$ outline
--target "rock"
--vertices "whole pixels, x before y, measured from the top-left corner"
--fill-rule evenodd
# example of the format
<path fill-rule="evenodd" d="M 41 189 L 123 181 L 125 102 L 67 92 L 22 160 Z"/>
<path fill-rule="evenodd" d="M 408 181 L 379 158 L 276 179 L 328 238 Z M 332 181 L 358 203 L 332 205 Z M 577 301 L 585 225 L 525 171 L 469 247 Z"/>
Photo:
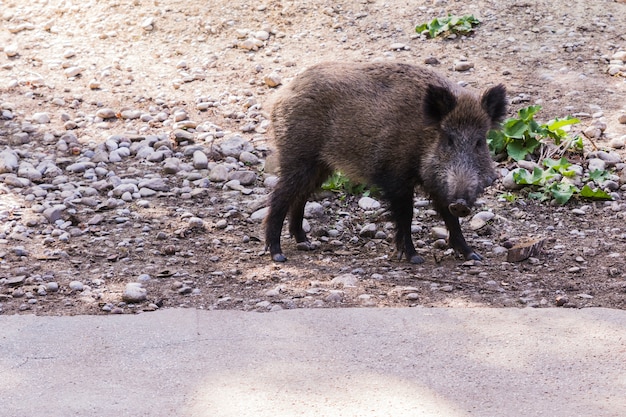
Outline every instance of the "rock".
<path fill-rule="evenodd" d="M 50 123 L 50 117 L 48 113 L 44 112 L 39 112 L 41 113 L 34 113 L 32 116 L 32 120 L 36 123 L 41 124 L 45 124 Z"/>
<path fill-rule="evenodd" d="M 228 175 L 228 180 L 237 180 L 240 184 L 244 186 L 248 186 L 254 184 L 257 179 L 257 174 L 251 171 L 231 171 Z"/>
<path fill-rule="evenodd" d="M 602 171 L 606 170 L 606 162 L 603 160 L 599 158 L 592 158 L 588 160 L 588 169 L 591 173 L 597 170 Z"/>
<path fill-rule="evenodd" d="M 51 207 L 44 210 L 43 213 L 44 217 L 47 219 L 50 224 L 54 224 L 57 220 L 59 220 L 63 218 L 64 211 L 68 208 L 64 205 L 55 205 Z"/>
<path fill-rule="evenodd" d="M 375 237 L 377 232 L 377 228 L 376 224 L 372 223 L 369 223 L 362 227 L 360 231 L 359 232 L 360 237 L 373 238 Z"/>
<path fill-rule="evenodd" d="M 34 167 L 30 162 L 22 161 L 19 166 L 17 174 L 20 177 L 27 178 L 32 181 L 36 181 L 41 180 L 43 176 L 41 172 Z"/>
<path fill-rule="evenodd" d="M 107 108 L 102 108 L 97 111 L 95 115 L 100 118 L 105 119 L 117 118 L 116 117 L 116 113 L 113 109 Z"/>
<path fill-rule="evenodd" d="M 250 142 L 238 135 L 235 135 L 223 141 L 219 145 L 219 150 L 222 155 L 226 157 L 230 156 L 238 159 L 241 153 L 245 151 L 250 152 L 255 149 Z"/>
<path fill-rule="evenodd" d="M 129 303 L 137 303 L 146 300 L 147 296 L 147 290 L 141 286 L 141 283 L 128 283 L 125 288 L 122 298 L 123 301 Z"/>
<path fill-rule="evenodd" d="M 618 118 L 618 122 L 621 124 L 626 124 L 626 114 L 621 114 Z"/>
<path fill-rule="evenodd" d="M 170 191 L 170 187 L 166 181 L 162 178 L 150 178 L 152 179 L 141 180 L 137 185 L 138 188 L 146 188 L 157 191 L 166 192 Z"/>
<path fill-rule="evenodd" d="M 250 215 L 250 219 L 256 222 L 259 222 L 264 220 L 268 213 L 269 209 L 269 207 L 265 207 L 255 211 Z"/>
<path fill-rule="evenodd" d="M 76 292 L 83 291 L 84 287 L 83 283 L 79 281 L 74 280 L 69 283 L 69 288 L 73 291 L 78 291 Z"/>
<path fill-rule="evenodd" d="M 456 71 L 462 72 L 467 71 L 473 68 L 474 68 L 474 63 L 468 61 L 464 61 L 458 60 L 460 61 L 455 61 L 453 66 L 453 70 Z"/>
<path fill-rule="evenodd" d="M 599 151 L 598 153 L 597 151 L 597 157 L 605 162 L 607 167 L 612 167 L 616 165 L 617 164 L 622 162 L 621 156 L 617 153 L 612 151 L 608 152 L 603 151 Z"/>
<path fill-rule="evenodd" d="M 482 228 L 491 220 L 495 217 L 494 213 L 490 211 L 481 211 L 472 217 L 470 224 L 470 228 L 473 230 L 478 230 Z"/>
<path fill-rule="evenodd" d="M 26 276 L 22 275 L 18 276 L 11 277 L 6 279 L 5 284 L 6 285 L 11 287 L 15 287 L 20 286 L 25 282 Z"/>
<path fill-rule="evenodd" d="M 4 47 L 4 51 L 5 55 L 9 58 L 17 56 L 19 50 L 18 45 L 14 44 L 10 44 L 5 46 Z"/>
<path fill-rule="evenodd" d="M 212 168 L 209 174 L 209 180 L 213 182 L 225 182 L 228 178 L 228 168 L 221 164 L 220 165 L 216 165 L 213 169 Z"/>
<path fill-rule="evenodd" d="M 358 202 L 359 207 L 360 207 L 364 210 L 376 210 L 380 208 L 381 204 L 376 200 L 372 198 L 368 197 L 362 197 Z"/>
<path fill-rule="evenodd" d="M 433 227 L 431 230 L 431 234 L 434 239 L 447 239 L 448 237 L 448 231 L 446 228 L 442 227 Z"/>
<path fill-rule="evenodd" d="M 255 155 L 253 153 L 246 151 L 242 151 L 239 157 L 239 160 L 243 163 L 247 165 L 257 165 L 259 162 L 259 158 Z"/>
<path fill-rule="evenodd" d="M 523 185 L 517 184 L 514 179 L 514 175 L 518 172 L 524 168 L 515 168 L 507 173 L 502 180 L 502 185 L 504 189 L 509 190 L 517 190 L 523 188 Z"/>
<path fill-rule="evenodd" d="M 0 152 L 0 174 L 6 173 L 10 173 L 14 172 L 18 169 L 19 165 L 19 160 L 17 154 L 11 149 L 6 149 Z"/>
<path fill-rule="evenodd" d="M 199 150 L 198 150 L 193 153 L 193 165 L 195 169 L 207 169 L 208 165 L 208 159 L 205 153 Z"/>
<path fill-rule="evenodd" d="M 282 84 L 282 80 L 281 76 L 277 73 L 273 72 L 273 73 L 269 74 L 264 77 L 264 81 L 267 86 L 271 88 L 274 88 Z"/>
<path fill-rule="evenodd" d="M 324 213 L 324 208 L 320 203 L 314 202 L 307 202 L 305 206 L 304 213 L 304 217 L 307 218 L 314 218 L 322 216 Z"/>
<path fill-rule="evenodd" d="M 626 136 L 621 136 L 623 137 L 617 137 L 610 140 L 609 146 L 614 149 L 623 149 L 626 144 Z"/>
<path fill-rule="evenodd" d="M 393 51 L 408 50 L 410 49 L 406 44 L 397 42 L 390 45 L 389 49 Z"/>
<path fill-rule="evenodd" d="M 357 276 L 350 273 L 346 273 L 348 274 L 343 274 L 336 277 L 331 280 L 331 284 L 335 287 L 342 287 L 344 288 L 349 287 L 354 287 L 358 284 L 359 280 Z"/>

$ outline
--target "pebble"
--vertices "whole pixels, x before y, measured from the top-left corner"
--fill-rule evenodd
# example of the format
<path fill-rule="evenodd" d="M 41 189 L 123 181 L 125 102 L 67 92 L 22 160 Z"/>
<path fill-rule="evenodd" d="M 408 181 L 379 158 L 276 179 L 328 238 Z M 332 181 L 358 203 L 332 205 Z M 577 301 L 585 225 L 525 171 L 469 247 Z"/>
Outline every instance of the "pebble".
<path fill-rule="evenodd" d="M 434 239 L 447 239 L 448 237 L 448 231 L 446 228 L 442 227 L 433 227 L 431 230 L 431 234 Z"/>
<path fill-rule="evenodd" d="M 34 113 L 32 116 L 32 120 L 36 123 L 41 124 L 45 124 L 50 123 L 50 117 L 48 113 L 44 112 L 39 112 L 41 113 Z"/>
<path fill-rule="evenodd" d="M 84 287 L 83 283 L 79 281 L 72 281 L 69 283 L 69 287 L 72 291 L 76 291 L 78 292 L 83 291 Z"/>
<path fill-rule="evenodd" d="M 356 275 L 349 273 L 343 274 L 336 277 L 331 280 L 331 284 L 335 287 L 344 287 L 342 288 L 351 287 L 356 287 L 359 281 L 358 277 Z"/>
<path fill-rule="evenodd" d="M 455 71 L 462 72 L 470 70 L 470 69 L 474 68 L 474 63 L 467 61 L 463 61 L 459 60 L 454 62 L 453 69 Z"/>
<path fill-rule="evenodd" d="M 271 88 L 274 88 L 282 84 L 282 78 L 279 74 L 274 72 L 269 74 L 264 77 L 264 81 L 267 86 Z"/>
<path fill-rule="evenodd" d="M 494 213 L 490 211 L 481 211 L 472 217 L 470 224 L 470 228 L 473 230 L 478 230 L 482 228 L 491 220 L 495 217 Z"/>
<path fill-rule="evenodd" d="M 373 223 L 370 223 L 365 225 L 360 229 L 359 234 L 362 237 L 369 238 L 373 238 L 376 236 L 377 230 L 377 225 Z"/>
<path fill-rule="evenodd" d="M 146 300 L 147 296 L 147 290 L 141 286 L 141 283 L 128 283 L 126 286 L 122 296 L 122 301 L 129 303 L 138 303 Z"/>
<path fill-rule="evenodd" d="M 0 152 L 0 174 L 6 173 L 10 173 L 14 172 L 18 169 L 19 165 L 19 160 L 16 152 L 11 149 L 6 149 Z"/>
<path fill-rule="evenodd" d="M 207 169 L 208 165 L 208 159 L 205 153 L 199 150 L 193 153 L 193 165 L 195 169 Z"/>
<path fill-rule="evenodd" d="M 359 198 L 358 205 L 364 210 L 376 210 L 380 208 L 381 206 L 380 202 L 370 197 L 365 197 Z"/>
<path fill-rule="evenodd" d="M 304 217 L 307 218 L 314 218 L 321 217 L 324 213 L 324 208 L 320 203 L 316 202 L 307 202 L 305 206 L 304 213 Z"/>

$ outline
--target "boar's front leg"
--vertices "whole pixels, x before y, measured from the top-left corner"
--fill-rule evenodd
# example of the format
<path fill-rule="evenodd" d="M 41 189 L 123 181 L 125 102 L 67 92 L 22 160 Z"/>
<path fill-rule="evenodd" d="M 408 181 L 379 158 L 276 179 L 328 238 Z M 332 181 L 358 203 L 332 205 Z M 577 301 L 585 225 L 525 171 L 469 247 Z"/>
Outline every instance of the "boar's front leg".
<path fill-rule="evenodd" d="M 482 256 L 475 252 L 467 243 L 463 235 L 460 225 L 458 217 L 454 216 L 446 205 L 434 204 L 437 211 L 442 217 L 449 232 L 449 246 L 459 253 L 463 255 L 466 260 L 483 260 Z"/>
<path fill-rule="evenodd" d="M 395 241 L 399 260 L 404 254 L 409 262 L 415 264 L 419 264 L 424 262 L 423 258 L 417 254 L 416 250 L 413 243 L 411 233 L 411 223 L 413 215 L 413 188 L 399 192 L 394 192 L 386 191 L 386 196 L 390 203 L 390 207 L 396 222 L 396 234 Z"/>

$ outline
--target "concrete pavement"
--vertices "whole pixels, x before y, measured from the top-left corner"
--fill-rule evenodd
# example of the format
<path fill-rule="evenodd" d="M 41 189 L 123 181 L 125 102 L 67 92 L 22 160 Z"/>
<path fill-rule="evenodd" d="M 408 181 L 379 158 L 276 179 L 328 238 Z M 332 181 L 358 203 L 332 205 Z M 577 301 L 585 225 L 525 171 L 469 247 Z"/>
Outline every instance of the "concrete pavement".
<path fill-rule="evenodd" d="M 9 417 L 126 416 L 271 417 L 292 416 L 444 416 L 448 417 L 491 416 L 564 416 L 626 417 L 626 311 L 603 309 L 405 309 L 342 309 L 288 310 L 266 314 L 231 311 L 166 310 L 138 315 L 57 317 L 0 316 L 0 415 Z"/>

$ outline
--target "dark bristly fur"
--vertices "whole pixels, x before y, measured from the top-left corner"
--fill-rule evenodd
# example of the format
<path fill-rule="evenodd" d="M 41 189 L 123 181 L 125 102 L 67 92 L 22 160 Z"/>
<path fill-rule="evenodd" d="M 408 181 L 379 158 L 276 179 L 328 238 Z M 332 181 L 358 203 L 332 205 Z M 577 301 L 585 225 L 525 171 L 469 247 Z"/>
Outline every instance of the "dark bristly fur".
<path fill-rule="evenodd" d="M 411 236 L 414 188 L 419 185 L 430 197 L 449 230 L 449 245 L 468 259 L 482 259 L 465 241 L 457 218 L 468 214 L 476 199 L 496 177 L 486 143 L 487 131 L 501 121 L 506 112 L 505 89 L 502 85 L 495 86 L 479 97 L 428 69 L 400 63 L 375 63 L 365 64 L 321 63 L 306 70 L 282 90 L 274 105 L 271 116 L 280 166 L 280 179 L 270 198 L 270 207 L 266 222 L 266 244 L 274 261 L 286 261 L 279 242 L 284 219 L 289 215 L 289 230 L 301 248 L 310 247 L 302 225 L 304 207 L 309 196 L 334 170 L 339 170 L 353 180 L 378 185 L 388 203 L 397 225 L 396 244 L 400 257 L 404 254 L 410 262 L 419 263 L 424 261 L 416 252 Z"/>

